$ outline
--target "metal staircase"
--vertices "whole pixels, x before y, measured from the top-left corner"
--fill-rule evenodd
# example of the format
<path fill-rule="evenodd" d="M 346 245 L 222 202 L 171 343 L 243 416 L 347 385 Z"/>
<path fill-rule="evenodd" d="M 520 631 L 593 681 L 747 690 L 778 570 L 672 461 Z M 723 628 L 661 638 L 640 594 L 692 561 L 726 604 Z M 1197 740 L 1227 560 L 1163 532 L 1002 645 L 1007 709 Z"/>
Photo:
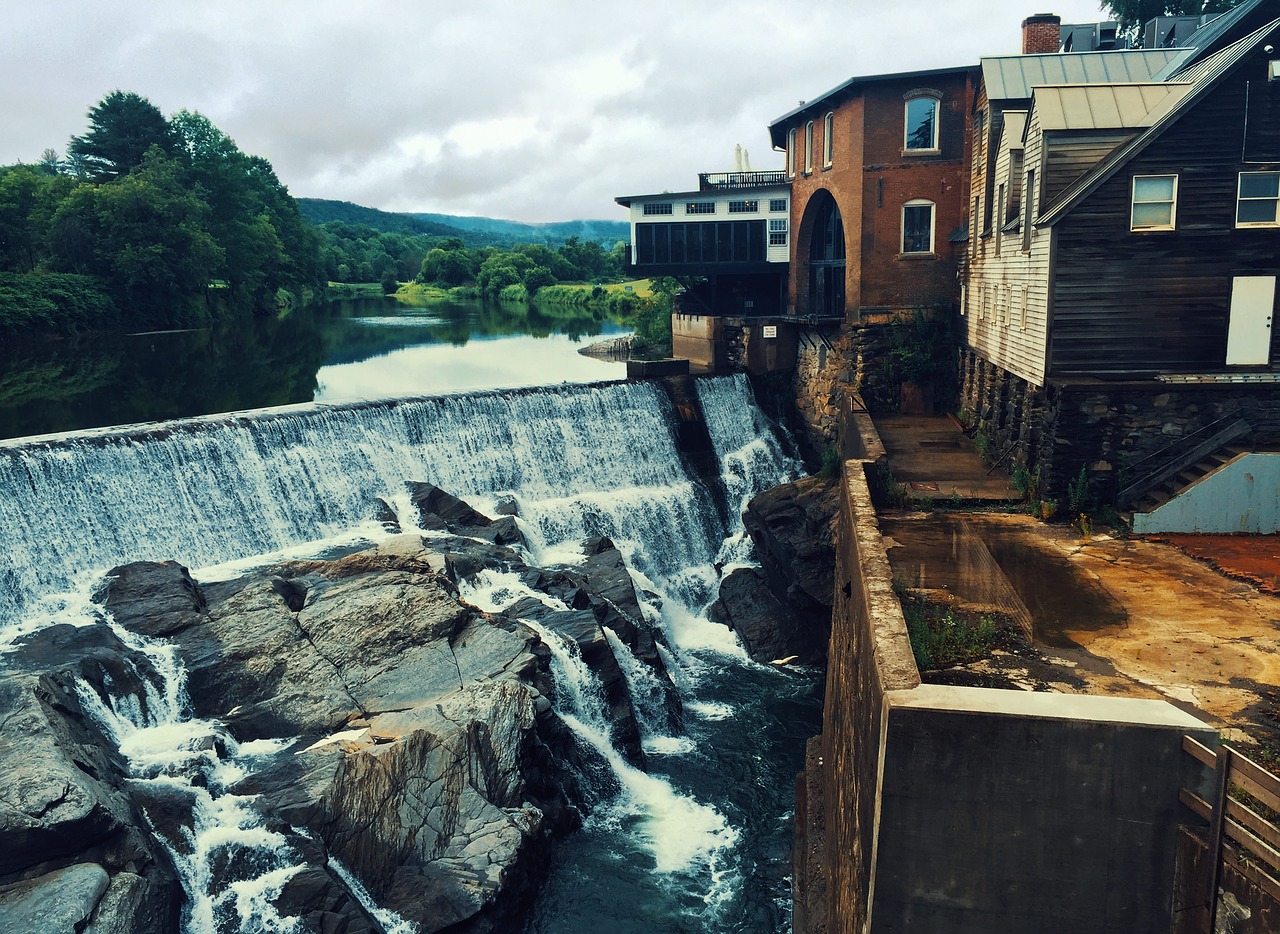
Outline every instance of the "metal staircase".
<path fill-rule="evenodd" d="M 1116 497 L 1117 508 L 1134 512 L 1145 512 L 1155 509 L 1204 477 L 1252 450 L 1252 444 L 1243 441 L 1254 432 L 1249 424 L 1235 415 L 1229 415 L 1206 425 L 1169 446 L 1129 466 L 1126 472 L 1134 478 L 1119 488 Z"/>

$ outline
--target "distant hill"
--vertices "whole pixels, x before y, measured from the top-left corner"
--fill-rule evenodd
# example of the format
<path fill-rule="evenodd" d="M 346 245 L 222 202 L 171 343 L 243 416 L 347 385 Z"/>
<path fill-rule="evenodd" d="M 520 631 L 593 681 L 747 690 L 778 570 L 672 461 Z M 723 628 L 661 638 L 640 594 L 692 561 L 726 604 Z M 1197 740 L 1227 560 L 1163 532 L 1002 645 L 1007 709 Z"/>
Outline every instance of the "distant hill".
<path fill-rule="evenodd" d="M 630 236 L 629 223 L 625 221 L 587 220 L 576 220 L 538 224 L 529 224 L 510 220 L 425 213 L 405 215 L 422 221 L 438 223 L 469 230 L 514 238 L 519 242 L 538 242 L 545 239 L 560 242 L 571 236 L 576 236 L 581 240 L 595 240 L 608 249 L 619 240 L 626 241 Z"/>
<path fill-rule="evenodd" d="M 298 197 L 299 211 L 305 219 L 317 225 L 333 221 L 367 226 L 382 231 L 422 234 L 443 237 L 457 237 L 469 246 L 509 246 L 516 243 L 548 243 L 558 245 L 572 235 L 582 240 L 595 240 L 608 250 L 616 241 L 629 239 L 629 224 L 621 221 L 577 220 L 544 224 L 529 224 L 500 219 L 422 213 L 410 214 L 387 212 L 342 201 Z"/>

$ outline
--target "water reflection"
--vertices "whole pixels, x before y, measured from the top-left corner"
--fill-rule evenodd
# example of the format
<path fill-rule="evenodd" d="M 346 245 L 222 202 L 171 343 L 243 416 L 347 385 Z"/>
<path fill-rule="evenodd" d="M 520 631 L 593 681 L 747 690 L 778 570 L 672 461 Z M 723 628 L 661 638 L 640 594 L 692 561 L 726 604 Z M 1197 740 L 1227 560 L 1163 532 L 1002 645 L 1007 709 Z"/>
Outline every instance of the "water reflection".
<path fill-rule="evenodd" d="M 356 299 L 300 310 L 281 319 L 250 319 L 203 330 L 138 334 L 104 334 L 0 348 L 0 437 L 14 437 L 312 401 L 394 396 L 623 378 L 625 366 L 584 357 L 576 352 L 584 338 L 624 332 L 625 328 L 581 308 L 540 308 L 473 301 L 407 305 L 391 299 Z"/>

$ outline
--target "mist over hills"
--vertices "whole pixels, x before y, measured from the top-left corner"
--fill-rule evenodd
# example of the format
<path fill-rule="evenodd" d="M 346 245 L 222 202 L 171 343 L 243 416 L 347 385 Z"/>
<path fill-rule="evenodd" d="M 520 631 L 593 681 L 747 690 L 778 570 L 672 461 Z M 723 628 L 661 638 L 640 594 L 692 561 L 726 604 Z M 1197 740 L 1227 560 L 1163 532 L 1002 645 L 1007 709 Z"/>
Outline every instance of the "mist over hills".
<path fill-rule="evenodd" d="M 507 246 L 517 243 L 545 243 L 557 245 L 574 235 L 583 241 L 595 241 L 608 250 L 619 240 L 626 241 L 629 237 L 629 225 L 627 221 L 575 220 L 542 224 L 531 224 L 502 219 L 427 213 L 394 213 L 336 200 L 308 198 L 297 198 L 299 209 L 305 219 L 317 225 L 333 221 L 364 225 L 379 230 L 459 238 L 468 246 L 498 245 Z"/>

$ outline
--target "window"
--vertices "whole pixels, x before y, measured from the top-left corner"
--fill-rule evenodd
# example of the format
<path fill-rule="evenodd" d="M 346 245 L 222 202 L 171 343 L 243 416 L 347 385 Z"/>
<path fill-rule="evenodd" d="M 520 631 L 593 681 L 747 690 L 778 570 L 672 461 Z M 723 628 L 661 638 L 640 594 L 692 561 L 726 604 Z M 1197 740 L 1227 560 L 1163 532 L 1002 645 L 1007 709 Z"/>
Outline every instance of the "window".
<path fill-rule="evenodd" d="M 643 213 L 646 216 L 659 215 L 670 215 L 674 212 L 672 203 L 660 202 L 652 202 L 650 203 L 645 203 L 643 207 Z"/>
<path fill-rule="evenodd" d="M 1239 172 L 1236 227 L 1273 227 L 1280 226 L 1280 172 Z"/>
<path fill-rule="evenodd" d="M 922 200 L 914 200 L 906 203 L 902 209 L 902 234 L 901 253 L 906 254 L 931 254 L 933 250 L 934 203 Z"/>
<path fill-rule="evenodd" d="M 794 178 L 796 171 L 796 130 L 793 128 L 788 131 L 787 138 L 787 177 Z"/>
<path fill-rule="evenodd" d="M 700 201 L 698 202 L 688 202 L 686 206 L 686 214 L 693 215 L 708 215 L 716 213 L 716 202 L 712 201 Z"/>
<path fill-rule="evenodd" d="M 804 168 L 805 174 L 811 174 L 813 167 L 813 135 L 814 125 L 813 121 L 809 121 L 806 125 L 805 130 L 805 135 Z"/>
<path fill-rule="evenodd" d="M 1156 176 L 1134 176 L 1133 181 L 1132 196 L 1131 229 L 1135 231 L 1146 230 L 1172 230 L 1175 226 L 1175 212 L 1177 175 L 1160 175 Z"/>
<path fill-rule="evenodd" d="M 1023 252 L 1029 252 L 1031 248 L 1032 234 L 1033 202 L 1035 192 L 1036 172 L 1032 168 L 1026 174 L 1026 179 L 1023 206 L 1022 237 L 1021 248 Z"/>
<path fill-rule="evenodd" d="M 1028 320 L 1028 286 L 1024 284 L 1019 287 L 1016 293 L 1019 315 L 1019 326 L 1022 331 L 1027 330 Z"/>
<path fill-rule="evenodd" d="M 825 118 L 824 122 L 823 141 L 823 168 L 831 168 L 833 161 L 833 143 L 834 113 L 828 113 Z"/>
<path fill-rule="evenodd" d="M 926 152 L 938 150 L 938 137 L 937 114 L 939 101 L 932 97 L 918 97 L 908 101 L 905 106 L 905 124 L 904 147 L 906 151 Z"/>
<path fill-rule="evenodd" d="M 755 213 L 759 211 L 759 200 L 740 200 L 728 202 L 728 211 L 730 214 L 737 213 Z"/>
<path fill-rule="evenodd" d="M 1006 204 L 1006 185 L 1001 183 L 998 189 L 996 218 L 994 235 L 995 237 L 995 243 L 994 248 L 996 255 L 999 255 L 1002 241 L 1002 229 L 1005 222 Z"/>
<path fill-rule="evenodd" d="M 769 222 L 769 246 L 783 246 L 787 245 L 788 220 L 784 219 L 771 219 Z"/>
<path fill-rule="evenodd" d="M 1010 290 L 1009 286 L 1005 285 L 997 286 L 997 313 L 1000 325 L 1007 325 L 1009 322 L 1009 312 Z"/>
<path fill-rule="evenodd" d="M 977 227 L 980 214 L 980 196 L 975 196 L 973 200 L 973 204 L 969 227 L 969 249 L 970 255 L 976 257 L 978 250 L 978 232 Z"/>
<path fill-rule="evenodd" d="M 979 287 L 979 319 L 984 321 L 987 316 L 989 289 L 984 285 Z"/>
<path fill-rule="evenodd" d="M 787 199 L 783 198 L 778 199 L 769 199 L 769 212 L 786 212 L 788 209 L 788 204 Z"/>

